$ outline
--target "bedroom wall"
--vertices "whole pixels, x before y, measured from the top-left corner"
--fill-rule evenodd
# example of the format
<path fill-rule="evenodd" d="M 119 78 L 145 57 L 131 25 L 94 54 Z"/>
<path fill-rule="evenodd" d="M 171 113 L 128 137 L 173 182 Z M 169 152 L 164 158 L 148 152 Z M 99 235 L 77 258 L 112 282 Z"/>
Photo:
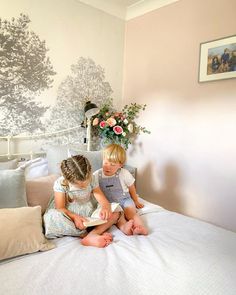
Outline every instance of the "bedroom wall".
<path fill-rule="evenodd" d="M 147 110 L 141 114 L 139 123 L 151 130 L 151 135 L 143 135 L 139 138 L 135 148 L 129 149 L 129 162 L 138 168 L 138 191 L 141 196 L 168 209 L 201 219 L 226 228 L 236 231 L 235 209 L 236 205 L 236 109 L 236 79 L 198 83 L 199 47 L 200 43 L 228 36 L 235 34 L 236 22 L 235 14 L 236 8 L 236 0 L 207 0 L 203 1 L 191 0 L 182 0 L 126 22 L 125 58 L 124 65 L 124 104 L 134 101 L 147 104 Z"/>
<path fill-rule="evenodd" d="M 58 91 L 60 85 L 71 73 L 71 66 L 76 64 L 79 58 L 90 59 L 96 66 L 97 73 L 89 72 L 85 79 L 79 80 L 78 84 L 83 84 L 85 80 L 90 80 L 89 87 L 82 89 L 78 95 L 75 90 L 71 89 L 65 92 L 62 110 L 58 111 L 59 122 L 67 105 L 75 103 L 75 113 L 70 116 L 70 120 L 64 120 L 58 125 L 57 130 L 63 129 L 71 127 L 75 124 L 80 125 L 82 118 L 80 113 L 76 114 L 76 106 L 79 110 L 83 107 L 85 98 L 90 96 L 94 97 L 95 102 L 100 102 L 107 97 L 113 97 L 115 106 L 121 105 L 124 44 L 124 39 L 125 21 L 118 18 L 91 7 L 76 0 L 44 0 L 40 1 L 22 0 L 0 0 L 0 17 L 4 20 L 11 20 L 12 17 L 18 18 L 22 12 L 30 17 L 29 30 L 35 32 L 41 40 L 45 40 L 48 50 L 47 54 L 56 73 L 53 77 L 53 82 L 50 88 L 44 90 L 39 93 L 32 93 L 34 101 L 39 102 L 44 106 L 49 106 L 50 109 L 41 116 L 41 114 L 37 114 L 43 122 L 52 115 L 57 112 L 51 108 L 60 102 L 56 102 L 59 96 Z M 12 128 L 16 127 L 18 123 L 24 123 L 14 121 L 17 116 L 13 116 L 11 123 L 1 100 L 0 102 L 0 130 L 3 125 L 8 126 L 12 123 Z M 38 130 L 33 130 L 33 123 L 31 127 L 26 130 L 22 127 L 23 133 L 41 132 Z M 54 123 L 46 125 L 46 132 L 52 132 Z M 0 140 L 0 154 L 6 151 L 3 144 Z M 19 113 L 26 108 L 19 104 Z M 30 149 L 38 149 L 36 142 Z M 21 133 L 20 127 L 19 130 L 14 130 L 15 134 Z M 10 104 L 8 111 L 13 111 Z M 60 94 L 61 103 L 63 99 L 62 95 Z M 91 91 L 92 95 L 85 93 Z M 98 84 L 103 83 L 100 88 Z M 36 110 L 31 114 L 35 115 Z M 81 99 L 82 103 L 77 102 Z M 26 117 L 21 120 L 27 120 Z M 9 98 L 13 101 L 12 97 Z"/>

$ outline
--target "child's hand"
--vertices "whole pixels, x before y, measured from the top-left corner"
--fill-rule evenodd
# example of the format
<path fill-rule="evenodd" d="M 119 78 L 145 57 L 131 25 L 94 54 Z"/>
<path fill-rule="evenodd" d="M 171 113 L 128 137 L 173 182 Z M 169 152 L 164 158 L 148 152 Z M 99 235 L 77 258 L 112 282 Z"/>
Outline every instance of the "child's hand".
<path fill-rule="evenodd" d="M 137 200 L 137 201 L 134 202 L 137 209 L 138 208 L 139 209 L 144 207 L 144 205 Z"/>
<path fill-rule="evenodd" d="M 111 214 L 111 206 L 109 205 L 110 206 L 105 206 L 101 208 L 100 214 L 100 218 L 106 220 L 110 218 Z"/>
<path fill-rule="evenodd" d="M 74 215 L 76 216 L 73 216 L 73 221 L 75 225 L 75 227 L 81 230 L 85 229 L 86 228 L 83 224 L 84 221 L 86 221 L 86 218 L 78 215 Z"/>

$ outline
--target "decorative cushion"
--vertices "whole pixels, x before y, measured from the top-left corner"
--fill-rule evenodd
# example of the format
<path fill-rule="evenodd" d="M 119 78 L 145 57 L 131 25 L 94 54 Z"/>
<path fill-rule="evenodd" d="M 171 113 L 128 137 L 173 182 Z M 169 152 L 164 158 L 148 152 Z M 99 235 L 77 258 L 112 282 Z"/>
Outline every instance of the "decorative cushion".
<path fill-rule="evenodd" d="M 17 159 L 12 159 L 14 160 L 4 161 L 0 161 L 0 170 L 12 169 L 16 169 L 17 167 Z"/>
<path fill-rule="evenodd" d="M 74 156 L 80 154 L 78 155 L 82 155 L 88 159 L 91 164 L 92 168 L 92 172 L 93 172 L 101 168 L 102 166 L 102 152 L 100 151 L 86 151 L 76 150 L 68 149 L 68 157 Z"/>
<path fill-rule="evenodd" d="M 27 206 L 25 188 L 25 180 L 24 169 L 17 168 L 19 169 L 11 170 L 1 170 L 0 173 L 0 208 L 13 208 Z"/>
<path fill-rule="evenodd" d="M 53 185 L 55 181 L 59 176 L 60 175 L 56 175 L 52 174 L 47 176 L 37 178 L 29 180 L 26 180 L 26 190 L 27 202 L 29 206 L 35 206 L 40 205 L 42 210 L 43 215 L 47 207 L 48 203 L 50 199 L 53 194 Z"/>
<path fill-rule="evenodd" d="M 24 254 L 31 253 L 39 251 L 44 251 L 49 250 L 55 247 L 53 243 L 47 240 L 44 236 L 42 232 L 42 226 L 41 209 L 38 205 L 37 207 L 26 207 L 16 208 L 0 209 L 0 230 L 1 234 L 0 245 L 0 260 L 9 258 Z"/>

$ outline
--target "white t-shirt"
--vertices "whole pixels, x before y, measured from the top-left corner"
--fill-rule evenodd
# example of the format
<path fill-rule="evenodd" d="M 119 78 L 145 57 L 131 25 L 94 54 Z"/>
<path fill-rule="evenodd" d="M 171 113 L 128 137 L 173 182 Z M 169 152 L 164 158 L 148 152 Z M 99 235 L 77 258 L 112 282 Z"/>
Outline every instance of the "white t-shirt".
<path fill-rule="evenodd" d="M 123 168 L 121 168 L 119 172 L 118 170 L 119 175 L 119 179 L 123 190 L 123 192 L 129 192 L 129 188 L 135 181 L 134 177 L 132 175 L 129 171 Z M 108 176 L 104 175 L 103 170 L 102 168 L 93 173 L 94 177 L 95 177 L 95 181 L 96 183 L 98 182 L 99 184 L 99 171 L 102 171 L 102 178 L 110 178 L 115 176 Z"/>

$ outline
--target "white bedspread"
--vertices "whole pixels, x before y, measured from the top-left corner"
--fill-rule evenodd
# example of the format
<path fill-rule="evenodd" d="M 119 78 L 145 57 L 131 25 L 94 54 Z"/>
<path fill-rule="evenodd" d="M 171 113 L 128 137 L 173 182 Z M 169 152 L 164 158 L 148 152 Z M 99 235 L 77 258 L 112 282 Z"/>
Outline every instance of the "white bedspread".
<path fill-rule="evenodd" d="M 0 264 L 0 295 L 64 295 L 68 294 L 91 295 L 168 295 L 236 295 L 236 234 L 217 227 L 161 208 L 146 202 L 145 208 L 141 210 L 142 217 L 150 230 L 149 236 L 126 236 L 114 226 L 110 229 L 114 237 L 114 242 L 105 249 L 81 246 L 79 238 L 66 237 L 56 240 L 57 248 L 46 252 L 28 255 L 5 261 Z"/>

